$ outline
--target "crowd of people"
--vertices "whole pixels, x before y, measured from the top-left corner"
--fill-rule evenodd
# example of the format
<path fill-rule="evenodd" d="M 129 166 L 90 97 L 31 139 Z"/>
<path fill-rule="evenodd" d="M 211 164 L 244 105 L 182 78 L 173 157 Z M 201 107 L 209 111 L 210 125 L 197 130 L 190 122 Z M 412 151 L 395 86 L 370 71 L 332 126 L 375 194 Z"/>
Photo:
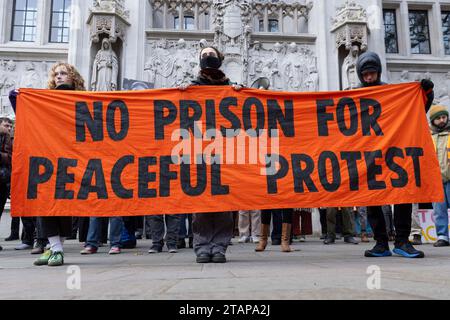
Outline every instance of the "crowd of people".
<path fill-rule="evenodd" d="M 265 251 L 270 236 L 272 245 L 279 245 L 282 252 L 293 252 L 292 241 L 305 241 L 307 235 L 312 235 L 312 209 L 308 208 L 277 209 L 230 212 L 209 212 L 190 214 L 156 215 L 141 217 L 113 217 L 109 218 L 89 217 L 22 217 L 23 230 L 17 250 L 31 250 L 31 254 L 41 254 L 34 262 L 35 265 L 59 266 L 64 264 L 64 240 L 77 238 L 83 244 L 82 255 L 96 254 L 99 247 L 105 245 L 109 238 L 110 254 L 120 254 L 123 249 L 135 248 L 138 239 L 145 237 L 153 241 L 147 253 L 154 254 L 162 252 L 166 246 L 169 254 L 188 247 L 194 250 L 197 263 L 226 263 L 226 251 L 233 237 L 237 235 L 240 243 L 253 243 L 257 252 Z M 421 232 L 417 214 L 418 204 L 398 204 L 394 205 L 345 208 L 319 208 L 323 244 L 330 245 L 342 237 L 345 243 L 354 244 L 368 242 L 373 235 L 375 246 L 363 254 L 367 257 L 383 257 L 392 255 L 388 241 L 394 241 L 394 253 L 407 258 L 423 258 L 425 254 L 412 246 L 421 244 Z M 421 85 L 427 96 L 425 111 L 429 113 L 430 126 L 440 166 L 446 199 L 443 203 L 433 203 L 438 240 L 433 246 L 439 247 L 449 246 L 447 212 L 450 202 L 449 132 L 450 128 L 448 111 L 445 106 L 432 106 L 434 84 L 429 80 L 422 80 Z M 189 85 L 202 86 L 215 85 L 231 86 L 237 91 L 243 87 L 233 82 L 220 70 L 224 57 L 215 47 L 206 47 L 199 52 L 200 71 L 197 78 Z M 13 122 L 7 118 L 0 118 L 1 156 L 0 185 L 0 215 L 3 210 L 10 191 Z M 57 63 L 52 68 L 49 75 L 48 89 L 85 91 L 84 80 L 74 66 L 66 63 Z M 358 57 L 357 70 L 362 87 L 385 85 L 381 80 L 382 68 L 378 54 L 367 52 Z M 19 218 L 12 218 L 11 233 L 6 241 L 19 240 Z M 19 89 L 10 92 L 10 99 L 14 110 Z M 184 90 L 188 87 L 184 85 L 178 89 Z"/>

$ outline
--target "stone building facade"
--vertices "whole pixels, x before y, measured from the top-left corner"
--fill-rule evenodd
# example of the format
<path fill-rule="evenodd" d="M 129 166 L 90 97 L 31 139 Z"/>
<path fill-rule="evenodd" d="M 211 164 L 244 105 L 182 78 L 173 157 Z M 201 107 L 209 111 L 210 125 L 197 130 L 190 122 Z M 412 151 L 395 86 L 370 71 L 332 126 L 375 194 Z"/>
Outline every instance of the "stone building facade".
<path fill-rule="evenodd" d="M 152 87 L 158 88 L 178 86 L 191 80 L 198 73 L 198 51 L 206 45 L 214 45 L 225 53 L 223 68 L 231 80 L 249 86 L 259 77 L 268 77 L 272 90 L 299 91 L 329 91 L 355 87 L 358 81 L 355 71 L 355 62 L 359 54 L 367 49 L 380 54 L 384 67 L 383 80 L 390 82 L 408 82 L 430 77 L 436 84 L 436 101 L 450 105 L 450 1 L 426 0 L 240 0 L 1 0 L 0 5 L 0 114 L 13 116 L 7 96 L 10 89 L 22 87 L 46 88 L 48 70 L 54 62 L 62 60 L 76 65 L 85 79 L 89 89 L 120 90 L 132 88 Z"/>

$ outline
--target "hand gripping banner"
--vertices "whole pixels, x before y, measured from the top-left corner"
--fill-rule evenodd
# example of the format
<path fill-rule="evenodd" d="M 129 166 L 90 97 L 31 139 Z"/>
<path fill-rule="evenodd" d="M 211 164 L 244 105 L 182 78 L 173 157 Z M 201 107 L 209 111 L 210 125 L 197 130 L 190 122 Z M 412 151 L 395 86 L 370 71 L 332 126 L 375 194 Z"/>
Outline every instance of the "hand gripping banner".
<path fill-rule="evenodd" d="M 230 87 L 191 87 L 184 91 L 168 89 L 120 92 L 86 92 L 21 89 L 18 101 L 12 177 L 12 216 L 117 216 L 211 212 L 254 209 L 362 206 L 404 203 L 436 202 L 443 200 L 441 176 L 424 110 L 425 96 L 418 82 L 337 92 L 292 93 L 245 89 L 237 91 Z"/>

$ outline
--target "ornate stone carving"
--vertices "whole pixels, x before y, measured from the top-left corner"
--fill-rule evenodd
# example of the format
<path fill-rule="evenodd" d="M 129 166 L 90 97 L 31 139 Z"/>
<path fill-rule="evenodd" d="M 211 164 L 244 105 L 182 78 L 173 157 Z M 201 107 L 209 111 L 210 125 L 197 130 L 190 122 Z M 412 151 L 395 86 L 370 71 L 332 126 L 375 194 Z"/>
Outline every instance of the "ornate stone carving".
<path fill-rule="evenodd" d="M 94 0 L 93 7 L 91 7 L 88 22 L 91 26 L 90 36 L 92 42 L 97 43 L 101 40 L 101 34 L 107 34 L 111 42 L 114 44 L 119 37 L 124 42 L 127 27 L 130 25 L 129 21 L 129 12 L 124 9 L 124 0 Z"/>
<path fill-rule="evenodd" d="M 162 40 L 154 40 L 150 41 L 150 53 L 144 67 L 145 80 L 154 84 L 156 88 L 176 87 L 182 84 L 189 83 L 197 76 L 198 70 L 198 53 L 202 47 L 206 46 L 207 42 L 203 39 L 199 41 L 185 41 L 184 39 L 172 40 L 160 39 Z"/>
<path fill-rule="evenodd" d="M 129 20 L 129 11 L 125 9 L 124 0 L 94 0 L 93 5 L 90 10 L 94 13 L 112 13 L 117 15 L 121 17 L 125 20 Z"/>
<path fill-rule="evenodd" d="M 267 77 L 270 81 L 270 89 L 281 91 L 313 91 L 318 90 L 318 75 L 316 57 L 313 51 L 307 46 L 299 46 L 295 43 L 285 44 L 275 43 L 271 50 L 264 49 L 261 43 L 255 41 L 249 52 L 249 64 L 248 83 L 250 84 L 260 77 Z"/>
<path fill-rule="evenodd" d="M 367 21 L 367 14 L 365 9 L 360 5 L 352 1 L 347 0 L 343 6 L 337 8 L 335 17 L 331 19 L 332 25 L 331 32 L 336 34 L 336 46 L 338 49 L 341 45 L 345 45 L 346 50 L 350 50 L 352 45 L 356 43 L 360 45 L 361 51 L 365 51 L 367 48 L 367 38 L 368 34 Z"/>
<path fill-rule="evenodd" d="M 255 14 L 262 15 L 267 11 L 268 17 L 278 18 L 288 16 L 293 22 L 296 18 L 303 17 L 308 18 L 313 2 L 308 3 L 297 1 L 291 3 L 266 1 L 211 0 L 208 9 L 212 13 L 214 44 L 226 56 L 222 68 L 231 81 L 250 86 L 258 77 L 266 77 L 271 80 L 271 90 L 292 90 L 296 91 L 318 89 L 318 76 L 316 58 L 313 47 L 304 45 L 291 44 L 291 50 L 286 43 L 273 45 L 273 40 L 261 41 L 251 41 Z M 164 40 L 149 39 L 147 46 L 147 58 L 144 69 L 145 80 L 154 83 L 156 87 L 172 87 L 188 82 L 198 74 L 198 56 L 199 50 L 207 45 L 206 40 L 180 40 L 176 39 Z M 187 8 L 187 4 L 192 4 L 199 6 L 204 4 L 205 0 L 190 0 L 179 2 L 172 0 L 152 0 L 153 8 L 167 13 L 172 12 L 175 17 Z M 158 33 L 152 29 L 151 33 Z"/>
<path fill-rule="evenodd" d="M 18 61 L 10 60 L 8 61 L 0 60 L 0 115 L 13 116 L 13 110 L 11 109 L 8 97 L 10 91 L 17 88 L 46 88 L 46 83 L 48 70 L 48 66 L 46 62 Z"/>
<path fill-rule="evenodd" d="M 225 72 L 230 76 L 232 81 L 246 84 L 246 77 L 248 70 L 248 51 L 252 29 L 251 24 L 251 17 L 252 7 L 249 1 L 227 0 L 213 0 L 215 33 L 214 44 L 225 54 L 224 68 Z"/>

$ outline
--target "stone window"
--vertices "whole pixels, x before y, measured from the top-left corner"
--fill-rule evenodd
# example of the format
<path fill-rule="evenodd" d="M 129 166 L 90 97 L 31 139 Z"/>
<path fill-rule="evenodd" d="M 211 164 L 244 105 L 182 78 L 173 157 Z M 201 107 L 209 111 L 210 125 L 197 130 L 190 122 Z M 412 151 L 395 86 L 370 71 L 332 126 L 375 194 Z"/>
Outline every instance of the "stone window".
<path fill-rule="evenodd" d="M 195 30 L 195 21 L 194 16 L 184 16 L 183 21 L 184 19 L 184 30 Z M 179 18 L 178 16 L 174 18 L 174 29 L 179 29 Z"/>
<path fill-rule="evenodd" d="M 430 38 L 429 31 L 428 15 L 428 11 L 424 10 L 413 10 L 409 12 L 409 23 L 410 29 L 411 49 L 412 54 L 431 54 Z"/>
<path fill-rule="evenodd" d="M 14 41 L 32 42 L 35 41 L 36 35 L 37 13 L 37 0 L 14 0 L 13 7 L 12 29 L 11 36 L 11 40 Z"/>
<path fill-rule="evenodd" d="M 268 32 L 279 32 L 279 23 L 277 19 L 269 19 L 268 22 Z M 267 31 L 265 30 L 264 29 L 264 19 L 260 19 L 259 22 L 259 31 L 262 32 Z"/>
<path fill-rule="evenodd" d="M 386 53 L 399 53 L 398 46 L 397 28 L 396 19 L 396 13 L 395 9 L 384 9 L 383 12 L 384 23 L 385 37 L 385 45 Z"/>
<path fill-rule="evenodd" d="M 50 29 L 50 37 L 49 41 L 59 43 L 69 43 L 69 32 L 70 10 L 71 0 L 52 0 L 51 20 Z"/>
<path fill-rule="evenodd" d="M 443 37 L 445 52 L 446 55 L 450 55 L 450 11 L 442 11 L 441 16 L 442 14 L 442 25 Z"/>
<path fill-rule="evenodd" d="M 269 19 L 269 23 L 268 26 L 269 30 L 267 31 L 272 32 L 279 32 L 279 23 L 277 19 Z"/>

